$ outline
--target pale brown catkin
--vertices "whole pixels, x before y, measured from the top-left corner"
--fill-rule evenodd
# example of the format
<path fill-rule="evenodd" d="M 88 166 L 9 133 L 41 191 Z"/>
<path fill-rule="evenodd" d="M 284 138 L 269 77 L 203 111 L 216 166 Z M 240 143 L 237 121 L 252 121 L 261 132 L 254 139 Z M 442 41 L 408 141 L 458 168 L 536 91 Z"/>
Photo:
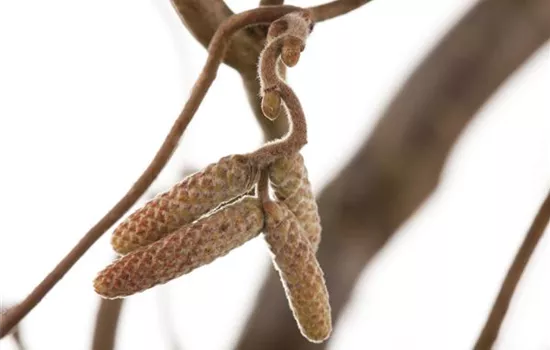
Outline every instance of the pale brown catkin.
<path fill-rule="evenodd" d="M 168 191 L 157 196 L 129 216 L 114 230 L 111 241 L 113 249 L 120 254 L 126 254 L 140 247 L 145 246 L 156 241 L 177 229 L 183 225 L 191 222 L 215 208 L 222 203 L 226 202 L 249 191 L 259 178 L 259 171 L 255 163 L 245 156 L 241 155 L 231 155 L 220 159 L 217 163 L 210 164 L 205 169 L 186 178 L 175 185 Z"/>
<path fill-rule="evenodd" d="M 280 158 L 270 165 L 268 174 L 275 196 L 287 206 L 296 217 L 303 229 L 305 235 L 312 246 L 314 252 L 316 252 L 321 240 L 321 234 L 322 228 L 317 204 L 315 198 L 308 176 L 307 168 L 305 166 L 303 157 L 300 153 L 296 153 L 289 157 L 284 157 Z"/>
<path fill-rule="evenodd" d="M 313 342 L 321 342 L 329 338 L 332 328 L 331 312 L 328 293 L 322 271 L 311 247 L 304 234 L 300 225 L 292 213 L 283 203 L 268 202 L 263 204 L 266 217 L 265 239 L 273 255 L 274 264 L 280 275 L 289 304 L 302 334 L 309 340 Z"/>
<path fill-rule="evenodd" d="M 174 279 L 227 254 L 231 250 L 243 244 L 260 233 L 264 225 L 264 216 L 260 201 L 255 197 L 245 196 L 237 201 L 219 209 L 211 214 L 183 227 L 163 238 L 149 245 L 134 251 L 116 260 L 99 273 L 94 281 L 94 288 L 97 293 L 106 298 L 115 298 L 128 296 Z"/>

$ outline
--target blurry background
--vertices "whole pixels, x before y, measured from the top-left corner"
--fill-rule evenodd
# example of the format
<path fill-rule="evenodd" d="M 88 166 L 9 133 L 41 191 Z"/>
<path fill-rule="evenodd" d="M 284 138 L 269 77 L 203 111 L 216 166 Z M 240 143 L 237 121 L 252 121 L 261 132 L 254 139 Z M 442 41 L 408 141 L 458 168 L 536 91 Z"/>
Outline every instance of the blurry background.
<path fill-rule="evenodd" d="M 0 1 L 0 290 L 3 305 L 21 300 L 57 263 L 83 234 L 120 198 L 150 161 L 185 101 L 207 55 L 206 51 L 186 32 L 168 0 L 29 1 Z M 465 349 L 473 346 L 505 273 L 550 185 L 550 48 L 547 44 L 491 98 L 454 148 L 439 189 L 404 226 L 364 272 L 343 317 L 334 332 L 328 349 Z M 309 124 L 309 142 L 303 151 L 315 191 L 322 188 L 368 135 L 381 112 L 411 70 L 444 33 L 473 4 L 473 0 L 376 0 L 351 14 L 317 25 L 298 66 L 289 70 L 289 80 L 302 102 Z M 127 299 L 123 307 L 116 349 L 169 349 L 168 328 L 172 326 L 183 349 L 231 349 L 243 327 L 270 260 L 264 241 L 259 237 L 226 256 L 179 279 Z M 247 152 L 261 145 L 263 137 L 248 104 L 238 74 L 224 65 L 171 161 L 148 194 L 168 188 L 185 169 L 201 168 L 227 154 Z M 113 258 L 108 232 L 81 260 L 21 324 L 28 349 L 89 349 L 99 299 L 90 285 L 94 275 Z M 547 232 L 525 274 L 498 342 L 498 349 L 550 350 L 550 244 Z M 256 6 L 256 1 L 227 1 L 235 12 Z M 10 339 L 0 341 L 1 350 L 14 349 Z M 305 7 L 313 1 L 288 2 Z"/>

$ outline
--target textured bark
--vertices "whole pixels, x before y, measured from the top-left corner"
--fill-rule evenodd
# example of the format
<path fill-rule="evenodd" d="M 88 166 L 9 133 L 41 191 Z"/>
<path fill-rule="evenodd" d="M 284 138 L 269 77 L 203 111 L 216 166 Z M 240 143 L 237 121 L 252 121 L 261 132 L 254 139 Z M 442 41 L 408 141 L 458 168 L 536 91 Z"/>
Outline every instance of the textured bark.
<path fill-rule="evenodd" d="M 337 320 L 361 272 L 370 260 L 436 188 L 445 162 L 453 145 L 481 106 L 512 72 L 530 57 L 550 37 L 550 2 L 543 0 L 518 1 L 514 0 L 485 0 L 475 5 L 438 45 L 411 76 L 383 115 L 371 136 L 344 169 L 322 192 L 318 198 L 323 232 L 318 258 L 325 271 L 334 320 Z M 313 345 L 304 340 L 294 326 L 291 312 L 285 308 L 286 301 L 276 273 L 270 271 L 237 348 L 273 350 L 277 349 L 323 349 L 325 345 Z"/>

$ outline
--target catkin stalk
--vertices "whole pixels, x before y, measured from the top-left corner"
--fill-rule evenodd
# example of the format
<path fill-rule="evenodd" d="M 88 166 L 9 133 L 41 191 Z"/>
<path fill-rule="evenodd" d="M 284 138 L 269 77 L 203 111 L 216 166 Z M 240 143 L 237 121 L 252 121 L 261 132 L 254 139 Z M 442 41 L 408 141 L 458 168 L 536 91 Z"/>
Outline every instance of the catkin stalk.
<path fill-rule="evenodd" d="M 248 157 L 241 155 L 233 155 L 221 158 L 219 162 L 208 165 L 204 170 L 189 176 L 175 185 L 168 191 L 157 196 L 126 218 L 113 232 L 111 244 L 115 251 L 121 254 L 126 254 L 140 247 L 148 245 L 158 240 L 184 225 L 192 222 L 221 204 L 228 201 L 249 191 L 259 178 L 259 172 L 255 164 Z"/>
<path fill-rule="evenodd" d="M 291 211 L 283 203 L 269 202 L 264 204 L 266 218 L 265 239 L 273 255 L 274 264 L 280 275 L 289 304 L 301 332 L 307 339 L 313 342 L 322 342 L 328 338 L 332 329 L 331 313 L 328 294 L 321 268 L 309 243 L 303 234 L 303 230 Z"/>
<path fill-rule="evenodd" d="M 264 224 L 264 216 L 260 201 L 254 197 L 246 196 L 188 225 L 149 245 L 136 250 L 118 259 L 98 274 L 94 282 L 94 288 L 98 294 L 106 298 L 115 298 L 128 296 L 174 279 L 227 254 L 231 250 L 243 244 L 260 233 Z"/>

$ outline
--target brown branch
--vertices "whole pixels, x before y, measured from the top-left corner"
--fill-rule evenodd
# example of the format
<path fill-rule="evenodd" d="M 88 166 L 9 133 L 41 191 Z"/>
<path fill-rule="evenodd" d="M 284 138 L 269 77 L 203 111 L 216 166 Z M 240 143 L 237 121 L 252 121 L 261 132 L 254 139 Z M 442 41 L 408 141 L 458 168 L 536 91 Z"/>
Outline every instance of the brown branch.
<path fill-rule="evenodd" d="M 259 6 L 267 6 L 282 5 L 284 2 L 284 0 L 260 0 Z"/>
<path fill-rule="evenodd" d="M 321 193 L 318 200 L 323 231 L 323 237 L 318 255 L 321 264 L 324 268 L 331 299 L 333 318 L 337 319 L 346 303 L 360 274 L 371 259 L 436 188 L 445 162 L 455 142 L 479 109 L 500 85 L 550 37 L 550 3 L 546 0 L 485 0 L 476 4 L 433 50 L 411 76 L 385 112 L 370 137 L 347 166 L 341 172 Z M 302 339 L 294 327 L 291 313 L 285 308 L 286 302 L 276 273 L 270 271 L 245 330 L 236 348 L 244 350 L 253 349 L 291 349 L 295 350 L 322 349 L 325 345 L 312 345 Z"/>
<path fill-rule="evenodd" d="M 371 1 L 372 0 L 337 0 L 328 3 L 308 8 L 312 11 L 312 14 L 315 22 L 319 22 L 331 19 L 348 13 L 354 10 Z"/>
<path fill-rule="evenodd" d="M 267 140 L 281 137 L 288 131 L 288 122 L 284 115 L 273 122 L 269 121 L 263 116 L 260 106 L 261 100 L 258 93 L 260 89 L 260 83 L 257 77 L 257 64 L 260 53 L 264 46 L 267 29 L 266 27 L 261 30 L 257 28 L 248 28 L 235 34 L 226 55 L 224 62 L 239 72 L 242 78 L 249 102 Z M 214 33 L 218 26 L 223 20 L 224 16 L 228 17 L 233 12 L 220 0 L 172 0 L 173 5 L 186 27 L 203 46 L 207 48 Z"/>
<path fill-rule="evenodd" d="M 123 216 L 148 188 L 169 160 L 180 138 L 199 106 L 216 76 L 217 70 L 223 58 L 229 42 L 229 38 L 238 30 L 246 26 L 259 23 L 268 23 L 297 8 L 288 6 L 280 7 L 266 7 L 244 12 L 240 14 L 232 16 L 219 27 L 211 41 L 209 48 L 209 55 L 204 67 L 192 90 L 191 95 L 159 150 L 147 168 L 121 200 L 97 223 L 93 226 L 61 262 L 54 269 L 22 302 L 11 309 L 0 321 L 0 338 L 4 337 L 28 312 L 34 308 L 51 289 L 107 229 Z"/>
<path fill-rule="evenodd" d="M 500 291 L 495 301 L 490 314 L 482 331 L 478 339 L 474 349 L 479 350 L 491 349 L 498 335 L 500 328 L 508 309 L 515 290 L 524 271 L 537 245 L 541 238 L 550 219 L 550 191 L 545 200 L 541 206 L 519 250 L 518 251 L 501 287 Z"/>
<path fill-rule="evenodd" d="M 92 350 L 110 350 L 114 349 L 117 329 L 120 313 L 124 300 L 125 299 L 120 299 L 110 300 L 101 298 L 97 314 L 93 337 Z"/>
<path fill-rule="evenodd" d="M 221 23 L 232 15 L 233 13 L 223 0 L 171 0 L 172 4 L 185 26 L 196 39 L 206 48 L 210 43 L 214 34 Z M 255 65 L 257 61 L 257 56 L 264 45 L 262 41 L 265 36 L 265 31 L 260 30 L 256 27 L 250 27 L 239 31 L 234 34 L 228 47 L 224 60 L 225 63 L 238 70 L 242 70 L 251 65 Z"/>

